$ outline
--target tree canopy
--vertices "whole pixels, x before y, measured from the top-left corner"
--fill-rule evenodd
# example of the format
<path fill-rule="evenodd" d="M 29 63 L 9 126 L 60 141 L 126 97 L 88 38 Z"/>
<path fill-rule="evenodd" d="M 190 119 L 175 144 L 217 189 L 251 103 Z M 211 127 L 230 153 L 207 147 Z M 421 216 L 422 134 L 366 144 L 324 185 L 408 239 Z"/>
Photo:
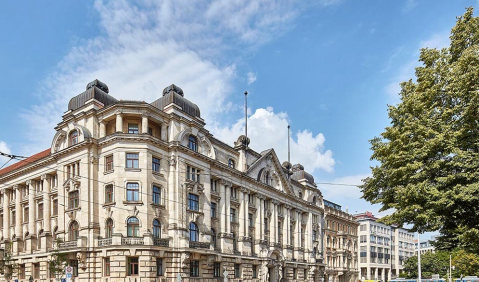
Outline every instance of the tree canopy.
<path fill-rule="evenodd" d="M 372 168 L 372 176 L 365 179 L 361 189 L 365 200 L 382 205 L 381 211 L 392 209 L 394 213 L 382 219 L 385 223 L 402 226 L 412 224 L 412 231 L 440 231 L 436 247 L 450 249 L 458 246 L 479 254 L 479 43 L 479 19 L 473 16 L 473 8 L 468 8 L 464 15 L 460 16 L 451 31 L 449 47 L 440 50 L 427 48 L 421 49 L 419 60 L 422 64 L 415 72 L 416 81 L 411 80 L 401 83 L 400 103 L 394 106 L 389 106 L 388 113 L 391 123 L 380 136 L 370 140 L 372 152 L 371 159 L 377 161 L 378 165 Z"/>

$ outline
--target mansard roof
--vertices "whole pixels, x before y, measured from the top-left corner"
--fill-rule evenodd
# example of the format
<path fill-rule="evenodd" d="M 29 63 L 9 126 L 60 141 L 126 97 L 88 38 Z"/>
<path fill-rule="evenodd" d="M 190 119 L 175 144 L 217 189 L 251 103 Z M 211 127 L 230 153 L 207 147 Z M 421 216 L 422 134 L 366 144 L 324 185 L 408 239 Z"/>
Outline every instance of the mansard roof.
<path fill-rule="evenodd" d="M 68 110 L 75 110 L 80 108 L 84 106 L 87 101 L 94 99 L 104 104 L 105 107 L 114 104 L 118 102 L 118 100 L 108 94 L 109 90 L 107 85 L 97 79 L 91 82 L 86 86 L 86 90 L 80 94 L 72 98 L 69 102 L 68 106 Z"/>
<path fill-rule="evenodd" d="M 200 110 L 198 106 L 184 97 L 183 90 L 179 87 L 173 84 L 163 89 L 163 96 L 150 104 L 162 111 L 167 105 L 172 104 L 172 103 L 181 107 L 182 111 L 194 117 L 200 117 Z"/>

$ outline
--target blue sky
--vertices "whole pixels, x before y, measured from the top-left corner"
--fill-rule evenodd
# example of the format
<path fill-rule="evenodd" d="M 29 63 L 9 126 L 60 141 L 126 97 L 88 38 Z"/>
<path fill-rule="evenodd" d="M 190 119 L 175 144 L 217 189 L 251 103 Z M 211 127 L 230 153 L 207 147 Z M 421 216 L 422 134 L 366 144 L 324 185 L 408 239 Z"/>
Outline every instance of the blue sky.
<path fill-rule="evenodd" d="M 243 92 L 248 89 L 249 132 L 252 147 L 258 151 L 274 147 L 281 160 L 286 160 L 286 126 L 290 123 L 292 130 L 292 163 L 302 163 L 315 177 L 316 182 L 357 184 L 370 173 L 370 152 L 368 140 L 379 135 L 388 124 L 387 104 L 398 103 L 399 82 L 413 78 L 420 47 L 446 47 L 450 30 L 467 6 L 478 6 L 477 1 L 456 0 L 402 1 L 371 0 L 367 1 L 339 0 L 293 1 L 254 0 L 174 1 L 137 1 L 75 1 L 3 1 L 0 5 L 0 75 L 2 109 L 0 113 L 3 132 L 0 136 L 0 151 L 29 155 L 49 147 L 54 133 L 54 126 L 60 121 L 69 99 L 83 91 L 87 83 L 97 78 L 106 83 L 115 98 L 152 101 L 159 97 L 163 88 L 173 83 L 183 88 L 186 97 L 199 105 L 209 130 L 230 145 L 243 131 Z M 379 209 L 359 199 L 360 193 L 356 187 L 319 184 L 324 196 L 352 212 L 370 210 L 375 212 Z"/>

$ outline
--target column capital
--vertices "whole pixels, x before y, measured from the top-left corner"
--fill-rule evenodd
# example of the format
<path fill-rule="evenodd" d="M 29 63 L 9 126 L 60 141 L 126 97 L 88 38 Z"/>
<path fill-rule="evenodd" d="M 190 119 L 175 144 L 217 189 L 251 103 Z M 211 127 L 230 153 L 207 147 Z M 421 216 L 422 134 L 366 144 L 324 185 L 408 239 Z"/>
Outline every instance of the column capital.
<path fill-rule="evenodd" d="M 26 185 L 28 185 L 29 186 L 34 184 L 34 180 L 31 179 L 26 181 Z"/>
<path fill-rule="evenodd" d="M 283 207 L 288 210 L 291 210 L 293 207 L 292 206 L 288 204 L 284 204 Z"/>
<path fill-rule="evenodd" d="M 123 114 L 123 112 L 119 110 L 118 110 L 114 113 L 118 116 L 122 116 Z"/>
<path fill-rule="evenodd" d="M 148 118 L 152 116 L 147 112 L 142 112 L 141 114 L 142 118 Z"/>
<path fill-rule="evenodd" d="M 250 194 L 251 193 L 250 190 L 245 187 L 240 187 L 240 191 L 244 193 L 245 194 Z"/>
<path fill-rule="evenodd" d="M 17 184 L 16 184 L 12 186 L 13 190 L 17 190 L 20 189 L 21 185 Z"/>
<path fill-rule="evenodd" d="M 43 174 L 41 177 L 42 182 L 44 180 L 50 180 L 51 176 L 52 175 L 47 174 Z"/>
<path fill-rule="evenodd" d="M 228 181 L 224 179 L 221 179 L 220 183 L 226 187 L 230 187 L 232 186 L 232 182 Z"/>
<path fill-rule="evenodd" d="M 267 197 L 261 194 L 256 194 L 257 196 L 256 197 L 261 200 L 265 200 L 266 198 Z"/>
<path fill-rule="evenodd" d="M 272 204 L 277 205 L 281 202 L 275 199 L 273 199 L 271 200 Z"/>

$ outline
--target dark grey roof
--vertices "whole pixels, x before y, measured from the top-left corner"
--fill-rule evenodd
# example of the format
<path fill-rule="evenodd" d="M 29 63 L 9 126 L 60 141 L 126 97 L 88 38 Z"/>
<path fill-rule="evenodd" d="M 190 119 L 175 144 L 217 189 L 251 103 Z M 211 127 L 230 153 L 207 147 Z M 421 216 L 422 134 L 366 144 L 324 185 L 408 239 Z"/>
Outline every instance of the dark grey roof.
<path fill-rule="evenodd" d="M 95 79 L 95 80 L 89 83 L 88 84 L 84 92 L 72 98 L 69 102 L 68 106 L 68 110 L 75 110 L 80 108 L 84 106 L 86 102 L 92 99 L 95 99 L 104 104 L 105 107 L 114 104 L 118 102 L 116 99 L 108 94 L 109 92 L 108 86 L 99 80 Z"/>
<path fill-rule="evenodd" d="M 293 176 L 292 174 L 291 178 L 298 181 L 302 179 L 306 179 L 310 184 L 314 184 L 314 177 L 310 174 L 308 172 L 304 171 L 304 167 L 300 164 L 296 164 L 292 166 Z"/>
<path fill-rule="evenodd" d="M 200 111 L 198 106 L 185 98 L 184 97 L 183 90 L 179 87 L 173 84 L 163 89 L 163 96 L 150 104 L 162 111 L 168 105 L 172 103 L 181 107 L 182 111 L 194 117 L 200 117 Z"/>

